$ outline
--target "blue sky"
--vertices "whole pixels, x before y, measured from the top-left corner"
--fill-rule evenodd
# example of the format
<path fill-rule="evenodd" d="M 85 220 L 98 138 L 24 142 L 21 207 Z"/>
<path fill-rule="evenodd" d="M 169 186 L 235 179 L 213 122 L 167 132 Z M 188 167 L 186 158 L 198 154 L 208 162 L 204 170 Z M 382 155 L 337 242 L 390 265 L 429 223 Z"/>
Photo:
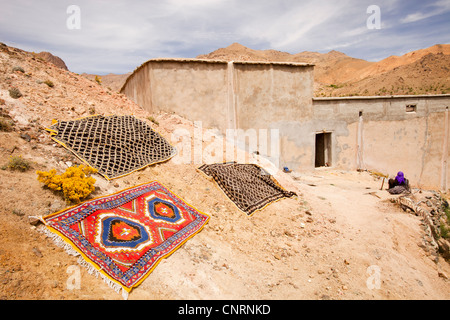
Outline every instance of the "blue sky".
<path fill-rule="evenodd" d="M 450 43 L 450 0 L 417 1 L 395 0 L 301 0 L 136 0 L 132 1 L 104 0 L 91 1 L 83 0 L 18 0 L 12 1 L 0 0 L 0 42 L 29 51 L 49 51 L 63 59 L 71 71 L 79 73 L 85 72 L 94 74 L 125 73 L 133 70 L 148 59 L 162 57 L 176 57 L 193 58 L 237 42 L 253 49 L 272 49 L 293 53 L 305 51 L 315 51 L 323 53 L 333 50 L 341 51 L 352 57 L 373 61 L 379 61 L 391 55 L 398 55 L 437 44 Z M 368 29 L 367 20 L 375 13 L 366 9 L 375 4 L 380 10 L 379 29 Z M 67 21 L 73 18 L 73 11 L 66 12 L 71 4 L 79 7 L 79 29 L 67 28 Z"/>

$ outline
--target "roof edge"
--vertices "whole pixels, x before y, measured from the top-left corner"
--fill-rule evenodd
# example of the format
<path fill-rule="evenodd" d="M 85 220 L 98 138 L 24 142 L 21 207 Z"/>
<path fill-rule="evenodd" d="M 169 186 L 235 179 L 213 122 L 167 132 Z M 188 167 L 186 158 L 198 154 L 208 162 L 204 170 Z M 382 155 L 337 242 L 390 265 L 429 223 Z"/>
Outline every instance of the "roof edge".
<path fill-rule="evenodd" d="M 237 64 L 264 65 L 274 65 L 285 66 L 308 67 L 313 67 L 316 65 L 309 63 L 285 62 L 260 61 L 234 61 L 211 59 L 207 59 L 185 58 L 155 58 L 146 61 L 136 68 L 127 78 L 125 82 L 119 91 L 121 94 L 128 83 L 129 79 L 134 76 L 135 73 L 148 64 L 154 62 L 169 62 L 192 63 L 199 63 L 222 64 L 226 64 L 230 63 Z"/>
<path fill-rule="evenodd" d="M 399 95 L 377 96 L 354 96 L 332 97 L 313 97 L 313 101 L 329 101 L 350 100 L 364 100 L 385 99 L 390 99 L 395 98 L 400 99 L 405 98 L 409 99 L 420 98 L 427 98 L 444 97 L 450 98 L 450 94 L 436 94 L 434 95 Z"/>

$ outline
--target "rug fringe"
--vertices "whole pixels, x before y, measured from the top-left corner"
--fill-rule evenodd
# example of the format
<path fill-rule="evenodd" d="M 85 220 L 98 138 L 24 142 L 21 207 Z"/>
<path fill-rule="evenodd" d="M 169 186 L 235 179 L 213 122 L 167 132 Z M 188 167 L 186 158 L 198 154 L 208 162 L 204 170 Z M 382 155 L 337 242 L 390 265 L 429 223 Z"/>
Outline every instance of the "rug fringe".
<path fill-rule="evenodd" d="M 50 231 L 45 227 L 41 227 L 43 228 L 38 228 L 37 230 L 44 234 L 49 238 L 59 247 L 64 249 L 69 255 L 76 256 L 80 256 L 80 253 L 73 249 L 71 245 L 67 243 L 60 237 L 56 234 Z"/>
<path fill-rule="evenodd" d="M 77 261 L 80 265 L 86 268 L 88 273 L 91 275 L 93 275 L 97 278 L 100 276 L 107 285 L 111 288 L 117 293 L 119 294 L 121 293 L 124 300 L 128 300 L 128 292 L 121 286 L 106 276 L 95 268 L 89 263 L 80 255 Z"/>
<path fill-rule="evenodd" d="M 73 249 L 71 245 L 64 241 L 61 237 L 47 229 L 46 227 L 42 226 L 41 228 L 37 228 L 38 231 L 44 234 L 49 238 L 59 247 L 63 248 L 68 254 L 73 256 L 78 257 L 77 261 L 79 265 L 84 267 L 90 275 L 94 275 L 96 278 L 101 277 L 105 283 L 117 293 L 122 295 L 123 300 L 128 300 L 129 293 L 121 286 L 115 282 L 110 279 L 95 268 L 82 257 L 80 253 Z"/>

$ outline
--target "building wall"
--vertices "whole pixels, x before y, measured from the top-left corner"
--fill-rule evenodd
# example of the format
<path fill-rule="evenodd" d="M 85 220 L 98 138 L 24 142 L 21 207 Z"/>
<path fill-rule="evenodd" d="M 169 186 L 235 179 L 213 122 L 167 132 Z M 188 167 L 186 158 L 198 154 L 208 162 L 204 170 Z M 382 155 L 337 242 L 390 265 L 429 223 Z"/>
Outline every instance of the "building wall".
<path fill-rule="evenodd" d="M 190 120 L 202 120 L 204 127 L 227 128 L 228 88 L 227 62 L 211 62 L 204 60 L 193 61 L 189 60 L 165 59 L 163 60 L 151 60 L 139 67 L 127 80 L 121 91 L 139 105 L 150 112 L 155 113 L 159 111 L 174 112 Z"/>
<path fill-rule="evenodd" d="M 188 59 L 157 59 L 148 61 L 139 67 L 127 80 L 121 91 L 149 112 L 174 112 L 192 121 L 201 121 L 203 128 L 218 128 L 224 135 L 227 129 L 238 129 L 248 133 L 257 132 L 260 145 L 266 143 L 266 150 L 257 149 L 263 155 L 276 159 L 278 167 L 286 167 L 298 171 L 310 171 L 315 169 L 316 145 L 316 133 L 331 132 L 331 167 L 345 170 L 368 169 L 395 176 L 398 170 L 404 171 L 412 184 L 424 188 L 448 190 L 448 175 L 447 170 L 449 123 L 448 108 L 450 104 L 450 95 L 420 96 L 317 98 L 313 98 L 313 66 L 308 64 L 253 62 L 234 62 Z M 270 150 L 272 141 L 259 133 L 261 128 L 279 134 L 274 136 L 278 141 L 279 155 Z M 414 112 L 407 112 L 406 105 L 416 105 Z"/>
<path fill-rule="evenodd" d="M 241 129 L 244 133 L 255 131 L 259 134 L 259 129 L 277 129 L 281 156 L 277 152 L 271 152 L 271 133 L 266 141 L 259 141 L 257 143 L 269 145 L 266 156 L 279 160 L 278 165 L 289 163 L 297 167 L 309 165 L 311 147 L 309 141 L 307 146 L 303 145 L 303 138 L 297 135 L 296 129 L 299 121 L 311 118 L 313 114 L 312 102 L 313 92 L 313 65 L 293 63 L 243 62 L 234 62 L 188 59 L 159 59 L 148 61 L 142 65 L 128 78 L 121 91 L 143 108 L 151 112 L 174 112 L 192 121 L 201 121 L 203 128 L 217 128 L 225 135 L 227 129 Z M 242 136 L 238 135 L 235 139 L 239 142 Z"/>
<path fill-rule="evenodd" d="M 314 98 L 314 119 L 324 119 L 323 128 L 334 133 L 333 154 L 333 167 L 347 169 L 354 169 L 358 168 L 376 171 L 393 176 L 399 171 L 403 171 L 414 185 L 424 188 L 438 188 L 446 190 L 448 177 L 446 160 L 448 156 L 448 112 L 447 108 L 450 104 L 450 95 L 440 95 L 436 96 L 411 96 L 340 98 Z M 406 112 L 407 105 L 416 105 L 416 112 Z M 346 131 L 336 130 L 338 128 L 346 128 Z M 359 159 L 357 150 L 361 150 Z M 360 112 L 362 112 L 362 118 L 360 122 Z"/>
<path fill-rule="evenodd" d="M 275 123 L 279 121 L 284 121 L 292 119 L 303 120 L 310 118 L 313 114 L 312 103 L 313 91 L 312 93 L 313 79 L 312 74 L 313 66 L 301 66 L 294 69 L 292 65 L 272 64 L 258 64 L 240 63 L 234 62 L 235 84 L 235 98 L 237 117 L 237 127 L 245 130 L 251 128 L 255 129 L 266 128 L 268 123 Z"/>
<path fill-rule="evenodd" d="M 302 119 L 312 116 L 312 106 L 313 66 L 308 64 L 252 62 L 231 62 L 211 60 L 189 59 L 156 59 L 148 61 L 142 65 L 128 78 L 121 91 L 143 108 L 151 112 L 163 111 L 176 113 L 189 119 L 202 121 L 204 125 L 221 129 L 254 128 L 266 127 L 268 122 L 296 118 Z"/>

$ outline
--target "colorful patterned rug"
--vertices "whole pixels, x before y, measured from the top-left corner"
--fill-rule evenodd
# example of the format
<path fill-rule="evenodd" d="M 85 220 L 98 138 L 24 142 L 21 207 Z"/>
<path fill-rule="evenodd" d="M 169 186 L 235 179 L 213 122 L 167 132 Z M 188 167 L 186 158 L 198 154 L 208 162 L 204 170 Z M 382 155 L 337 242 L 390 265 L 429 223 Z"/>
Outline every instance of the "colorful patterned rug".
<path fill-rule="evenodd" d="M 153 130 L 147 123 L 132 116 L 107 116 L 97 115 L 71 121 L 61 121 L 57 122 L 47 129 L 52 134 L 52 139 L 71 151 L 79 158 L 94 168 L 108 180 L 126 175 L 150 165 L 168 160 L 176 154 L 176 149 L 167 142 L 160 134 Z"/>
<path fill-rule="evenodd" d="M 248 215 L 252 215 L 255 211 L 260 210 L 269 204 L 282 198 L 296 196 L 295 192 L 287 191 L 279 185 L 278 181 L 266 171 L 262 168 L 255 164 L 239 164 L 235 162 L 205 165 L 197 168 L 202 172 L 216 181 L 225 194 L 235 203 L 238 208 Z"/>
<path fill-rule="evenodd" d="M 45 231 L 48 235 L 68 249 L 69 253 L 81 254 L 85 261 L 84 265 L 103 277 L 105 281 L 118 291 L 122 288 L 122 294 L 126 295 L 146 278 L 161 260 L 172 253 L 190 238 L 200 231 L 209 220 L 209 216 L 200 212 L 186 203 L 157 181 L 124 190 L 114 194 L 87 201 L 81 204 L 41 218 L 46 226 L 52 233 Z M 79 262 L 83 265 L 83 259 Z"/>

